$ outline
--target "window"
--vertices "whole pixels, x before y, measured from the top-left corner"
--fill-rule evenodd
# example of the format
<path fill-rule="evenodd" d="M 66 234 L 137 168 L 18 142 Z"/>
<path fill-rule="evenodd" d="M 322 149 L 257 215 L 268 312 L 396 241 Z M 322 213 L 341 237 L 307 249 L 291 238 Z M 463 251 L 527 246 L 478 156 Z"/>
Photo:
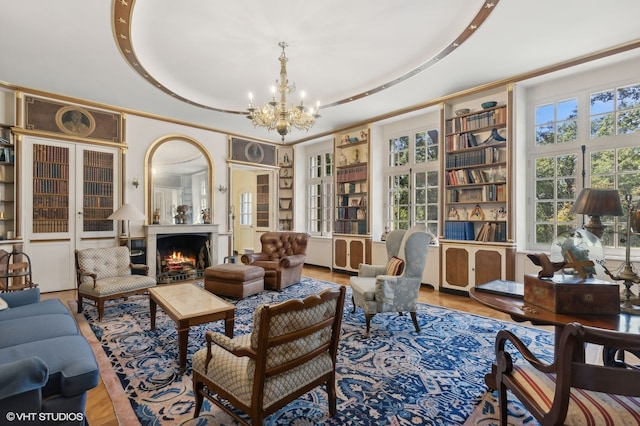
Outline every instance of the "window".
<path fill-rule="evenodd" d="M 438 153 L 438 131 L 434 129 L 427 131 L 417 131 L 410 136 L 404 135 L 390 138 L 388 144 L 388 163 L 385 171 L 386 179 L 386 198 L 385 225 L 389 230 L 398 229 L 407 229 L 416 224 L 425 224 L 432 232 L 437 233 L 438 227 L 438 201 L 439 197 L 438 184 L 439 174 Z"/>
<path fill-rule="evenodd" d="M 536 145 L 543 145 L 556 144 L 575 141 L 578 137 L 577 126 L 577 99 L 566 100 L 555 103 L 538 106 L 536 108 L 535 123 Z"/>
<path fill-rule="evenodd" d="M 240 225 L 252 226 L 253 205 L 252 200 L 252 192 L 244 192 L 240 194 Z"/>
<path fill-rule="evenodd" d="M 591 138 L 596 138 L 614 135 L 633 133 L 640 130 L 640 84 L 598 92 L 590 95 L 590 108 Z"/>
<path fill-rule="evenodd" d="M 306 205 L 307 209 L 307 232 L 312 235 L 329 235 L 331 232 L 333 204 L 333 185 L 332 181 L 333 167 L 333 154 L 329 152 L 311 154 L 308 161 L 309 171 L 307 178 L 306 192 L 307 200 Z"/>
<path fill-rule="evenodd" d="M 566 230 L 582 226 L 590 218 L 570 213 L 573 203 L 582 187 L 618 189 L 622 198 L 625 216 L 600 218 L 606 227 L 602 240 L 604 245 L 616 249 L 624 246 L 620 238 L 626 226 L 626 211 L 624 200 L 625 194 L 631 194 L 635 204 L 640 197 L 640 148 L 637 143 L 637 137 L 626 136 L 640 130 L 640 83 L 615 89 L 599 90 L 592 93 L 578 94 L 576 98 L 548 102 L 535 106 L 535 122 L 534 147 L 530 152 L 530 170 L 534 197 L 530 214 L 534 219 L 527 222 L 533 225 L 528 248 L 548 250 L 555 236 Z M 578 110 L 589 111 L 589 118 L 584 120 L 584 129 L 578 127 L 579 119 Z"/>

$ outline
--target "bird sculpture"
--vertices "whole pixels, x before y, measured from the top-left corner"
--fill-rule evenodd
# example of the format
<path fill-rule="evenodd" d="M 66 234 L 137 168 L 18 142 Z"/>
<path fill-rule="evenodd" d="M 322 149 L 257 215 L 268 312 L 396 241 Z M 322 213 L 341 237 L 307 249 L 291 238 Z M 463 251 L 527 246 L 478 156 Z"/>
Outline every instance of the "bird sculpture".
<path fill-rule="evenodd" d="M 542 269 L 538 274 L 538 278 L 549 278 L 553 277 L 555 272 L 559 270 L 565 266 L 566 262 L 552 262 L 549 258 L 545 253 L 536 253 L 534 254 L 528 254 L 527 256 L 535 265 L 543 267 Z"/>

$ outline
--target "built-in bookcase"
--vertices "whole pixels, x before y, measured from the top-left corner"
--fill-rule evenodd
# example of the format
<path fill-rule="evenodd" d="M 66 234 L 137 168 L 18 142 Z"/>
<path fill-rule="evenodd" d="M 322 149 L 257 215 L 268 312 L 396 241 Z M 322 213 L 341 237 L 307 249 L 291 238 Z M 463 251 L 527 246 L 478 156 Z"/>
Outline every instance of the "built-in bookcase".
<path fill-rule="evenodd" d="M 511 109 L 513 93 L 509 87 L 453 100 L 442 107 L 441 126 L 444 134 L 441 161 L 443 176 L 442 195 L 443 205 L 441 213 L 443 235 L 440 241 L 441 275 L 441 288 L 464 292 L 473 286 L 497 279 L 514 280 L 515 262 L 515 246 L 512 236 L 512 150 Z"/>

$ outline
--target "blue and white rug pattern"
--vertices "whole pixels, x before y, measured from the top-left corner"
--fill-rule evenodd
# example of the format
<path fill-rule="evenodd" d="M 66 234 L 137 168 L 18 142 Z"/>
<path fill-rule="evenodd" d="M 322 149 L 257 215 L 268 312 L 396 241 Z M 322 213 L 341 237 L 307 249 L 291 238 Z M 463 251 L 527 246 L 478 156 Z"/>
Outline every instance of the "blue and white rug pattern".
<path fill-rule="evenodd" d="M 266 419 L 265 425 L 463 425 L 480 403 L 486 404 L 484 378 L 494 358 L 494 343 L 496 332 L 504 328 L 513 330 L 539 356 L 551 358 L 553 335 L 546 331 L 480 316 L 420 303 L 418 317 L 422 332 L 416 333 L 409 315 L 390 313 L 373 316 L 369 338 L 364 337 L 364 316 L 360 308 L 352 315 L 351 291 L 347 289 L 337 367 L 338 415 L 329 417 L 325 388 L 318 387 Z M 187 372 L 183 375 L 179 374 L 176 326 L 159 308 L 154 332 L 150 330 L 148 297 L 137 297 L 118 304 L 108 304 L 102 322 L 98 323 L 95 308 L 85 307 L 85 315 L 111 362 L 142 425 L 180 424 L 193 418 L 194 402 L 191 378 L 190 356 L 204 346 L 204 334 L 207 329 L 224 333 L 224 323 L 220 321 L 192 328 L 189 335 Z M 301 298 L 335 284 L 304 278 L 302 282 L 279 292 L 268 291 L 236 302 L 236 316 L 234 332 L 235 336 L 251 332 L 253 312 L 258 304 L 279 302 L 291 298 Z M 219 425 L 235 424 L 228 416 L 205 400 L 202 423 Z M 514 424 L 535 424 L 529 414 L 514 404 Z M 487 422 L 494 415 L 487 405 Z"/>

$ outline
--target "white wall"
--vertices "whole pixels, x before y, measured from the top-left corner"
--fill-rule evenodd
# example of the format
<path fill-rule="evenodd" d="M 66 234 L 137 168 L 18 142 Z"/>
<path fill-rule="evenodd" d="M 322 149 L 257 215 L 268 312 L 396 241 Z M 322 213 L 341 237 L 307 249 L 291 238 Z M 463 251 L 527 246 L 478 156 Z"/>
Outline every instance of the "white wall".
<path fill-rule="evenodd" d="M 147 150 L 156 140 L 170 136 L 186 136 L 196 140 L 208 150 L 213 160 L 214 169 L 212 174 L 214 182 L 210 182 L 213 198 L 213 214 L 212 223 L 218 224 L 221 231 L 228 229 L 228 216 L 227 195 L 217 190 L 218 185 L 230 186 L 227 180 L 227 165 L 228 147 L 227 136 L 223 134 L 132 115 L 128 115 L 126 122 L 126 139 L 128 148 L 126 158 L 125 182 L 126 180 L 124 199 L 144 212 L 145 206 L 145 194 L 144 189 L 146 177 L 144 173 L 145 168 L 144 161 Z M 143 222 L 131 222 L 131 237 L 140 237 L 144 236 Z M 218 253 L 226 255 L 228 248 L 228 238 L 220 238 L 218 246 Z M 130 183 L 135 176 L 141 184 L 138 188 L 133 187 Z"/>

